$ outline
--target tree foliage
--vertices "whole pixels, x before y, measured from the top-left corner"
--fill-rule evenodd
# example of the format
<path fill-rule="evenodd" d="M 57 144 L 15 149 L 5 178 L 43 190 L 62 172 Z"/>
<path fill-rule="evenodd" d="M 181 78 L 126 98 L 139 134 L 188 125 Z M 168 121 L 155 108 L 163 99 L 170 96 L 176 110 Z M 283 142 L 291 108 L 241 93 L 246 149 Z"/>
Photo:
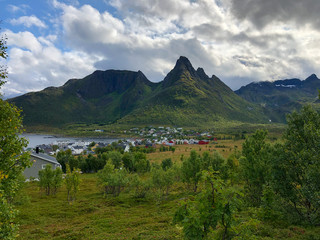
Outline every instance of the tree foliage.
<path fill-rule="evenodd" d="M 72 153 L 71 149 L 67 149 L 66 151 L 59 151 L 57 155 L 57 161 L 61 164 L 63 172 L 66 173 L 66 165 L 68 164 L 72 170 L 74 167 L 78 167 L 78 164 L 75 158 L 72 154 Z"/>
<path fill-rule="evenodd" d="M 203 185 L 202 190 L 194 199 L 189 199 L 180 206 L 176 212 L 174 217 L 173 222 L 182 225 L 185 239 L 207 239 L 208 235 L 211 231 L 215 230 L 218 225 L 220 225 L 220 231 L 221 239 L 231 239 L 233 232 L 232 227 L 234 220 L 234 214 L 240 202 L 238 193 L 232 188 L 227 187 L 225 183 L 221 179 L 218 173 L 213 171 L 211 167 L 211 170 L 202 172 L 202 183 Z"/>
<path fill-rule="evenodd" d="M 190 156 L 184 161 L 183 161 L 181 169 L 182 175 L 182 180 L 188 184 L 194 185 L 193 186 L 193 191 L 195 192 L 197 191 L 198 183 L 201 177 L 201 158 L 197 153 L 197 152 L 193 150 L 190 152 Z"/>
<path fill-rule="evenodd" d="M 62 176 L 62 171 L 59 167 L 54 170 L 52 168 L 51 164 L 47 164 L 45 167 L 45 169 L 39 171 L 39 183 L 40 187 L 44 189 L 47 196 L 48 195 L 55 195 L 58 189 L 62 184 L 63 181 Z"/>
<path fill-rule="evenodd" d="M 167 194 L 168 196 L 170 187 L 173 185 L 174 181 L 175 173 L 173 168 L 169 169 L 165 171 L 162 167 L 158 166 L 159 167 L 154 167 L 151 172 L 152 176 L 151 175 L 153 185 L 158 191 L 160 198 L 165 194 L 166 196 Z"/>
<path fill-rule="evenodd" d="M 27 140 L 18 136 L 23 133 L 23 128 L 21 115 L 21 111 L 16 107 L 3 100 L 0 97 L 0 239 L 13 239 L 16 235 L 17 226 L 15 220 L 16 212 L 12 204 L 14 198 L 20 187 L 20 183 L 19 178 L 26 167 L 31 165 L 29 158 L 29 153 L 22 151 L 27 145 Z M 6 38 L 2 37 L 0 40 L 0 58 L 7 58 L 6 48 Z M 7 74 L 5 67 L 1 66 L 0 69 L 0 87 L 4 84 Z"/>
<path fill-rule="evenodd" d="M 67 200 L 70 202 L 76 200 L 76 195 L 79 190 L 80 180 L 80 169 L 73 169 L 73 171 L 72 172 L 68 164 L 66 166 L 66 170 L 65 183 L 67 191 Z"/>
<path fill-rule="evenodd" d="M 99 185 L 102 186 L 105 195 L 109 194 L 113 194 L 114 196 L 118 196 L 125 187 L 127 185 L 128 181 L 127 173 L 126 169 L 116 169 L 112 163 L 112 160 L 108 160 L 106 164 L 103 169 L 98 172 L 98 177 Z"/>
<path fill-rule="evenodd" d="M 253 135 L 247 138 L 243 145 L 242 152 L 243 156 L 240 160 L 240 165 L 242 177 L 244 178 L 245 182 L 246 195 L 248 199 L 248 203 L 254 206 L 258 206 L 260 205 L 263 188 L 264 184 L 266 184 L 271 173 L 271 166 L 272 148 L 270 144 L 266 142 L 266 139 L 268 132 L 264 130 L 257 130 Z"/>
<path fill-rule="evenodd" d="M 320 225 L 320 114 L 309 106 L 305 106 L 300 113 L 295 112 L 288 116 L 288 126 L 284 136 L 284 143 L 275 145 L 275 149 L 273 168 L 273 186 L 275 191 L 283 200 L 283 204 L 289 213 L 296 213 L 295 219 L 306 221 L 314 225 Z"/>
<path fill-rule="evenodd" d="M 172 160 L 170 159 L 172 158 L 168 158 L 163 160 L 162 159 L 161 165 L 162 169 L 166 171 L 167 170 L 171 168 L 173 164 Z"/>

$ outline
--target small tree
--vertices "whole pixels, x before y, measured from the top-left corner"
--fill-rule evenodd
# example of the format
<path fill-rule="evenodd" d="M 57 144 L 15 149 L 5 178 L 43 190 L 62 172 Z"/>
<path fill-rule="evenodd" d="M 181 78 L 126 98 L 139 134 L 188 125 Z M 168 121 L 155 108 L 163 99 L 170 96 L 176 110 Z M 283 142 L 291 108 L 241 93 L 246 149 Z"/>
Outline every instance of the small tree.
<path fill-rule="evenodd" d="M 161 165 L 162 169 L 166 171 L 167 170 L 172 167 L 173 163 L 171 159 L 172 158 L 169 158 L 162 160 Z"/>
<path fill-rule="evenodd" d="M 74 155 L 73 157 L 71 149 L 67 149 L 66 151 L 59 151 L 57 155 L 57 161 L 61 164 L 63 173 L 66 173 L 66 167 L 67 163 L 73 170 L 73 167 L 77 168 L 79 164 L 79 163 L 74 160 Z"/>
<path fill-rule="evenodd" d="M 149 172 L 151 168 L 150 163 L 150 161 L 146 159 L 146 154 L 141 152 L 135 152 L 134 155 L 134 161 L 133 163 L 134 171 L 138 173 L 142 173 Z"/>
<path fill-rule="evenodd" d="M 182 176 L 182 180 L 188 184 L 188 185 L 191 184 L 193 185 L 193 191 L 195 192 L 197 191 L 198 183 L 201 177 L 201 160 L 200 156 L 196 153 L 197 152 L 193 150 L 190 152 L 190 156 L 187 160 L 183 161 L 181 169 Z"/>
<path fill-rule="evenodd" d="M 59 187 L 61 187 L 61 186 L 63 182 L 62 175 L 62 171 L 60 167 L 57 168 L 53 171 L 54 175 L 53 173 L 52 189 L 52 194 L 54 195 L 56 194 Z"/>
<path fill-rule="evenodd" d="M 69 166 L 70 165 L 66 165 L 66 171 L 65 182 L 67 190 L 67 200 L 70 202 L 76 200 L 76 195 L 79 189 L 80 181 L 80 170 L 78 169 L 73 169 L 72 173 Z"/>
<path fill-rule="evenodd" d="M 49 164 L 47 164 L 43 170 L 39 171 L 39 183 L 40 187 L 44 189 L 47 196 L 48 195 L 55 195 L 57 191 L 57 190 L 62 184 L 62 170 L 59 168 L 54 169 L 56 170 L 52 170 L 52 166 Z"/>
<path fill-rule="evenodd" d="M 268 132 L 264 130 L 257 130 L 252 136 L 247 138 L 243 145 L 242 153 L 243 157 L 239 158 L 242 177 L 244 178 L 245 182 L 246 195 L 248 199 L 249 204 L 255 206 L 259 206 L 261 201 L 263 187 L 268 181 L 271 174 L 271 168 L 272 148 L 270 144 L 266 142 L 266 139 Z"/>
<path fill-rule="evenodd" d="M 139 174 L 134 174 L 130 176 L 129 177 L 129 186 L 133 191 L 134 192 L 133 196 L 136 198 L 145 198 L 147 195 L 152 186 L 152 184 L 149 178 L 143 178 L 138 175 Z"/>
<path fill-rule="evenodd" d="M 127 171 L 124 169 L 115 169 L 114 165 L 113 165 L 111 160 L 108 160 L 104 168 L 98 172 L 98 184 L 102 186 L 104 190 L 104 194 L 112 194 L 117 197 L 120 193 L 128 183 L 127 175 Z"/>
<path fill-rule="evenodd" d="M 151 172 L 152 176 L 152 182 L 154 186 L 158 191 L 159 195 L 160 200 L 162 196 L 163 195 L 165 194 L 168 195 L 170 187 L 173 185 L 174 181 L 174 171 L 171 169 L 170 169 L 166 171 L 164 170 L 160 167 L 154 167 Z"/>
<path fill-rule="evenodd" d="M 132 153 L 124 153 L 122 157 L 122 159 L 123 167 L 127 169 L 127 171 L 132 172 L 134 171 L 134 157 Z"/>
<path fill-rule="evenodd" d="M 108 158 L 112 160 L 112 164 L 113 164 L 115 168 L 119 169 L 121 167 L 122 161 L 122 154 L 120 152 L 116 151 L 112 151 L 108 153 Z"/>
<path fill-rule="evenodd" d="M 222 168 L 224 163 L 225 163 L 225 159 L 223 157 L 219 152 L 214 152 L 211 156 L 210 153 L 206 151 L 202 154 L 201 169 L 203 170 L 207 170 L 211 167 L 212 167 L 214 171 L 221 171 Z"/>
<path fill-rule="evenodd" d="M 219 175 L 211 169 L 210 171 L 203 171 L 202 178 L 203 190 L 196 196 L 194 200 L 190 199 L 182 204 L 178 209 L 175 214 L 173 222 L 182 225 L 185 239 L 207 239 L 208 234 L 212 231 L 216 229 L 217 225 L 220 225 L 219 235 L 220 235 L 219 239 L 231 239 L 233 234 L 232 225 L 234 221 L 234 214 L 240 201 L 238 193 L 232 188 L 227 188 L 224 182 L 220 179 Z"/>

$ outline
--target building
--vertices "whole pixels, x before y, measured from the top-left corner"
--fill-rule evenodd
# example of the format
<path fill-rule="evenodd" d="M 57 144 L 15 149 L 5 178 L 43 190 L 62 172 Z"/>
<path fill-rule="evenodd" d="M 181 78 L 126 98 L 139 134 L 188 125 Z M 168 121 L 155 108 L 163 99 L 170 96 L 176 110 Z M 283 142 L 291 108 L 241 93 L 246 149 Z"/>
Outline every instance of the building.
<path fill-rule="evenodd" d="M 31 167 L 25 169 L 24 174 L 25 178 L 28 179 L 31 177 L 33 178 L 37 178 L 39 177 L 38 172 L 46 167 L 47 163 L 51 165 L 53 170 L 54 170 L 58 167 L 62 168 L 61 167 L 61 166 L 54 157 L 45 154 L 34 152 L 33 151 L 30 155 L 30 159 L 33 163 Z"/>

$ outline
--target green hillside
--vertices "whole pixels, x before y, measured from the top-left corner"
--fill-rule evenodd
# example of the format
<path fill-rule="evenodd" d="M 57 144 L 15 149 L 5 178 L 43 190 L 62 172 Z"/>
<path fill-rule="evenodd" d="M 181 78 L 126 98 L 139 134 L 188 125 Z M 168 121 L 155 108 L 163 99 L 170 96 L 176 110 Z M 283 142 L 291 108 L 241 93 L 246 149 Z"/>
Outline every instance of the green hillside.
<path fill-rule="evenodd" d="M 126 123 L 137 124 L 142 123 L 165 124 L 185 126 L 200 126 L 204 124 L 211 124 L 217 121 L 223 120 L 231 120 L 247 122 L 266 122 L 267 118 L 263 115 L 262 108 L 254 104 L 247 102 L 237 95 L 227 86 L 215 76 L 209 77 L 205 74 L 204 70 L 200 68 L 195 71 L 188 59 L 184 57 L 180 57 L 172 71 L 167 76 L 151 97 L 145 102 L 145 107 L 137 109 L 131 114 L 118 121 L 121 123 Z"/>
<path fill-rule="evenodd" d="M 261 82 L 251 83 L 247 85 L 242 87 L 238 90 L 236 92 L 238 95 L 250 102 L 258 104 L 263 107 L 265 114 L 270 117 L 271 120 L 275 122 L 285 122 L 285 118 L 286 114 L 293 112 L 292 111 L 301 109 L 302 106 L 306 104 L 313 104 L 318 102 L 318 89 L 320 89 L 320 79 L 314 74 L 302 81 L 298 79 L 292 79 L 280 80 L 272 82 Z M 319 106 L 315 106 L 316 108 Z"/>
<path fill-rule="evenodd" d="M 24 117 L 24 123 L 28 126 L 44 125 L 55 126 L 59 126 L 70 123 L 111 123 L 124 116 L 139 106 L 144 99 L 146 95 L 150 94 L 157 85 L 147 80 L 145 76 L 140 72 L 122 71 L 109 70 L 107 71 L 97 71 L 90 75 L 82 79 L 73 79 L 68 81 L 64 86 L 56 88 L 51 87 L 39 92 L 29 93 L 19 97 L 9 100 L 23 109 Z"/>

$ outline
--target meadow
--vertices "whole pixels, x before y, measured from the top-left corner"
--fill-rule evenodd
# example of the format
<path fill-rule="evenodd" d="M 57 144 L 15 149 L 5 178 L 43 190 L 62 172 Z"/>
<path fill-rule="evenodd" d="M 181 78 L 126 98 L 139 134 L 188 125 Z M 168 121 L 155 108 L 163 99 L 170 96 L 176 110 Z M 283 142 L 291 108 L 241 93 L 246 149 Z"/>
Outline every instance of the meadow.
<path fill-rule="evenodd" d="M 67 200 L 67 194 L 65 186 L 61 187 L 55 196 L 46 196 L 39 187 L 37 182 L 26 183 L 21 196 L 17 202 L 17 207 L 20 213 L 18 219 L 20 226 L 19 239 L 111 239 L 167 239 L 183 239 L 182 227 L 172 223 L 173 217 L 177 209 L 186 198 L 195 195 L 181 182 L 175 183 L 170 190 L 169 195 L 160 197 L 157 191 L 151 189 L 145 198 L 135 198 L 131 190 L 125 190 L 116 197 L 103 195 L 101 189 L 97 184 L 97 174 L 82 174 L 80 190 L 75 201 L 70 203 Z M 320 227 L 312 227 L 305 225 L 291 225 L 282 221 L 270 221 L 261 219 L 256 208 L 246 208 L 238 213 L 235 217 L 244 234 L 232 239 L 320 239 Z M 163 159 L 170 158 L 177 164 L 181 164 L 181 155 L 185 158 L 189 157 L 190 151 L 195 150 L 200 154 L 205 151 L 213 152 L 217 151 L 226 158 L 236 150 L 240 150 L 244 140 L 235 140 L 220 140 L 217 144 L 201 145 L 177 145 L 175 151 L 148 153 L 147 158 L 153 163 L 160 163 Z M 209 239 L 213 239 L 214 235 L 208 235 Z"/>

